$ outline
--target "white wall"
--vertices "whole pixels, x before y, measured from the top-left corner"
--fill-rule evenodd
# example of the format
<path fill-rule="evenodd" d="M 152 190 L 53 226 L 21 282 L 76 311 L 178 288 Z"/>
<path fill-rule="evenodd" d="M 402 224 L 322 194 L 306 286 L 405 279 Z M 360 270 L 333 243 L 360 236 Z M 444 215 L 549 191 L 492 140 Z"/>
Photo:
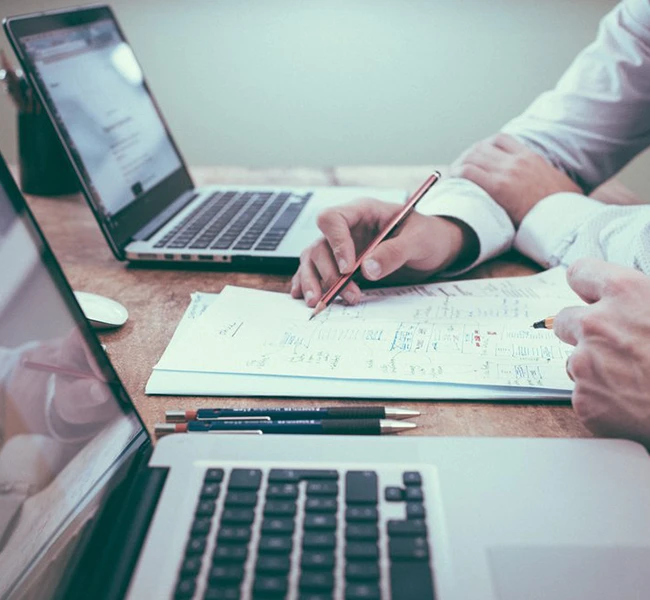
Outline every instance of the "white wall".
<path fill-rule="evenodd" d="M 237 164 L 254 166 L 448 163 L 470 143 L 489 134 L 521 110 L 537 94 L 552 85 L 578 50 L 593 38 L 599 20 L 616 2 L 612 0 L 147 0 L 114 0 L 112 4 L 136 52 L 180 147 L 190 164 Z M 13 111 L 7 99 L 0 96 L 0 150 L 11 160 L 15 158 Z M 0 0 L 0 16 L 68 5 L 60 0 Z M 643 194 L 648 158 L 624 172 L 624 182 Z"/>

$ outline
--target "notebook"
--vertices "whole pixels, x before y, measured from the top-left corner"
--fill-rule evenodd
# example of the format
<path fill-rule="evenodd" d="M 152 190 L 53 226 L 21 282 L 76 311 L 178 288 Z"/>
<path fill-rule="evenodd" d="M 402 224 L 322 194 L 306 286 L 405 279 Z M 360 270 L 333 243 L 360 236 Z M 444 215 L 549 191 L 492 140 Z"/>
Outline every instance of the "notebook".
<path fill-rule="evenodd" d="M 193 261 L 232 267 L 270 270 L 296 268 L 301 250 L 320 236 L 316 223 L 317 215 L 325 208 L 366 196 L 401 203 L 407 195 L 401 190 L 341 187 L 214 186 L 196 189 L 134 54 L 109 6 L 93 6 L 8 18 L 3 25 L 25 72 L 51 118 L 78 175 L 85 196 L 116 258 L 131 261 Z M 204 127 L 214 130 L 215 144 L 219 143 L 219 115 Z M 255 144 L 254 133 L 249 142 Z"/>
<path fill-rule="evenodd" d="M 0 390 L 0 598 L 257 599 L 299 598 L 303 599 L 522 600 L 552 599 L 628 600 L 645 598 L 650 585 L 650 461 L 643 447 L 623 440 L 250 435 L 174 434 L 153 445 L 129 397 L 84 316 L 67 281 L 4 164 L 0 158 Z"/>

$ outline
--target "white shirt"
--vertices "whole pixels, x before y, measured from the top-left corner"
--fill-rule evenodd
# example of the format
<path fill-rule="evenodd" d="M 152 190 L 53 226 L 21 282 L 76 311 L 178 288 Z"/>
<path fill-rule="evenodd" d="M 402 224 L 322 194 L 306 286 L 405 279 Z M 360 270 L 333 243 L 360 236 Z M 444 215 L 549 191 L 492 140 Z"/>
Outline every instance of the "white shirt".
<path fill-rule="evenodd" d="M 624 0 L 601 20 L 596 40 L 578 55 L 553 90 L 539 96 L 524 113 L 507 124 L 502 130 L 526 144 L 575 181 L 587 194 L 616 173 L 636 155 L 650 145 L 650 2 L 646 0 Z M 468 269 L 512 247 L 546 267 L 569 263 L 582 256 L 592 256 L 639 269 L 650 275 L 650 205 L 618 206 L 604 204 L 576 193 L 558 193 L 541 200 L 524 218 L 517 233 L 503 209 L 481 188 L 469 181 L 461 179 L 449 179 L 440 183 L 417 207 L 422 214 L 456 217 L 475 230 L 480 244 L 479 257 Z"/>

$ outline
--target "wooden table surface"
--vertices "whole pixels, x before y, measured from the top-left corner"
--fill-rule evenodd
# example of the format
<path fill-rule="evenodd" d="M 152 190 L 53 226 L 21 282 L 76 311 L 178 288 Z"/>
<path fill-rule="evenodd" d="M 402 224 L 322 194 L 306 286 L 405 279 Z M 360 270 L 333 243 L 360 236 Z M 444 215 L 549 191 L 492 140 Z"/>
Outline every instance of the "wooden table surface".
<path fill-rule="evenodd" d="M 202 270 L 131 267 L 113 257 L 89 209 L 79 195 L 56 198 L 28 197 L 29 203 L 74 289 L 106 295 L 122 303 L 129 312 L 129 320 L 121 329 L 101 336 L 111 360 L 149 430 L 158 422 L 163 422 L 165 409 L 192 408 L 207 406 L 306 406 L 343 404 L 351 400 L 278 399 L 148 396 L 143 392 L 153 367 L 162 354 L 188 304 L 192 291 L 219 292 L 226 284 L 286 292 L 290 289 L 290 275 L 273 275 Z M 573 437 L 586 437 L 590 435 L 578 421 L 568 403 L 509 403 L 417 401 L 393 402 L 399 406 L 418 409 L 422 414 L 416 420 L 418 428 L 409 433 L 415 435 Z M 395 187 L 413 191 L 431 171 L 431 167 L 345 167 L 325 169 L 300 168 L 282 169 L 254 169 L 231 167 L 200 167 L 191 169 L 197 186 L 208 183 L 301 185 L 359 185 Z M 526 275 L 537 271 L 532 263 L 514 253 L 483 265 L 466 276 L 474 277 Z"/>

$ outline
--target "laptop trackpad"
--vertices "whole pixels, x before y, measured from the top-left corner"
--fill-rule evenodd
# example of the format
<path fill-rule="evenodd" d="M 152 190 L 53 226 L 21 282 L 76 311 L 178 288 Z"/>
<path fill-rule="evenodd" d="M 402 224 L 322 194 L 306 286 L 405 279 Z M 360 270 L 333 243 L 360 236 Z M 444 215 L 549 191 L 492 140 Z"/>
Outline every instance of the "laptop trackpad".
<path fill-rule="evenodd" d="M 490 548 L 488 552 L 488 561 L 495 586 L 496 596 L 499 600 L 575 600 L 579 599 L 600 600 L 647 600 L 650 587 L 650 547 L 633 548 L 562 547 L 546 547 L 542 548 L 514 546 L 512 547 Z"/>

